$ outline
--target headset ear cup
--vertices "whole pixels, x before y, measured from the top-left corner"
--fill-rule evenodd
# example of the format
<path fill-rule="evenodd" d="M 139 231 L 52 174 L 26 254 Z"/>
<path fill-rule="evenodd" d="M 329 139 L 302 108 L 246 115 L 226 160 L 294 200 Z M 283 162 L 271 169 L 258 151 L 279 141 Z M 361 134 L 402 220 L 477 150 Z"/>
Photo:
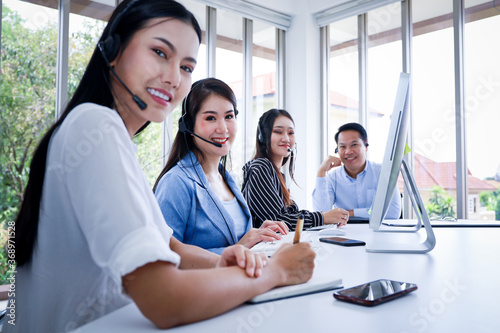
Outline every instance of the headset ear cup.
<path fill-rule="evenodd" d="M 116 57 L 118 54 L 121 42 L 120 36 L 117 34 L 113 34 L 115 35 L 109 36 L 102 42 L 102 48 L 105 55 L 109 62 L 113 61 Z"/>
<path fill-rule="evenodd" d="M 264 140 L 261 129 L 260 124 L 258 126 L 258 142 L 262 144 L 264 144 Z"/>
<path fill-rule="evenodd" d="M 179 132 L 183 133 L 192 131 L 193 129 L 193 125 L 190 117 L 183 115 L 183 116 L 179 118 L 179 123 L 178 121 L 179 128 Z"/>
<path fill-rule="evenodd" d="M 181 133 L 187 132 L 185 131 L 187 130 L 186 125 L 184 120 L 184 116 L 183 116 L 179 118 L 178 125 L 178 131 Z"/>
<path fill-rule="evenodd" d="M 192 120 L 191 121 L 191 117 L 188 116 L 185 120 L 186 126 L 189 131 L 193 131 L 194 130 L 194 126 Z"/>

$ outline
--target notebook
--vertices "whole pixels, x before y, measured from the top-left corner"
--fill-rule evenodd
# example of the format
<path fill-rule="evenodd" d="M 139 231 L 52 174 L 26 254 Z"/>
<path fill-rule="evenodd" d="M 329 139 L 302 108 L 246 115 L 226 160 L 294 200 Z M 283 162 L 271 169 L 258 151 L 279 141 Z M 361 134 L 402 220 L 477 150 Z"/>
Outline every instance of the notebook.
<path fill-rule="evenodd" d="M 273 255 L 275 251 L 285 243 L 292 243 L 294 238 L 294 232 L 290 232 L 287 234 L 282 236 L 281 240 L 277 240 L 270 242 L 261 242 L 253 246 L 250 250 L 254 252 L 263 252 L 269 257 Z M 314 233 L 302 232 L 300 240 L 302 242 L 307 242 L 311 243 L 313 250 L 319 246 L 313 242 Z"/>
<path fill-rule="evenodd" d="M 304 283 L 295 285 L 274 288 L 262 294 L 256 296 L 249 300 L 248 302 L 253 304 L 258 303 L 277 300 L 292 297 L 315 293 L 335 289 L 342 288 L 342 279 L 340 278 L 328 276 L 320 276 L 316 277 L 314 276 L 308 281 Z"/>

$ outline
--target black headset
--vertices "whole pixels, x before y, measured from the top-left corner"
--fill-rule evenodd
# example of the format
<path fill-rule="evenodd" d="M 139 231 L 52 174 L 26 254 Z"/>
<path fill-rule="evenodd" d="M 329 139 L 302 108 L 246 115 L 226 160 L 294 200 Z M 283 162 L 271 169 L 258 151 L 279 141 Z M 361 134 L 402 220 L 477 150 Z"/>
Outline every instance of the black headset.
<path fill-rule="evenodd" d="M 192 118 L 188 115 L 187 108 L 188 101 L 192 90 L 197 86 L 200 84 L 202 84 L 203 80 L 201 80 L 193 86 L 191 88 L 187 95 L 184 99 L 182 103 L 182 108 L 181 112 L 182 114 L 178 121 L 178 131 L 182 133 L 189 133 L 193 131 L 194 129 L 194 124 Z"/>
<path fill-rule="evenodd" d="M 118 54 L 120 47 L 121 43 L 121 39 L 119 35 L 115 31 L 124 14 L 136 3 L 140 0 L 131 0 L 126 6 L 116 17 L 109 28 L 107 33 L 107 37 L 98 43 L 98 47 L 102 55 L 103 59 L 113 75 L 116 77 L 119 82 L 127 91 L 132 97 L 134 101 L 139 107 L 141 110 L 145 110 L 147 108 L 147 104 L 130 90 L 127 85 L 123 82 L 114 70 L 110 63 L 111 61 L 115 59 Z"/>
<path fill-rule="evenodd" d="M 178 131 L 181 133 L 187 133 L 192 131 L 194 126 L 191 117 L 190 117 L 185 114 L 181 116 L 178 121 Z"/>
<path fill-rule="evenodd" d="M 106 60 L 113 61 L 118 54 L 121 44 L 121 40 L 120 36 L 116 33 L 116 29 L 119 23 L 124 15 L 133 5 L 140 0 L 132 0 L 127 5 L 117 16 L 113 21 L 113 22 L 108 30 L 107 37 L 105 38 L 98 44 L 101 51 Z"/>
<path fill-rule="evenodd" d="M 257 128 L 258 132 L 258 142 L 260 142 L 262 144 L 266 143 L 265 142 L 262 132 L 261 127 L 261 123 L 260 120 Z"/>
<path fill-rule="evenodd" d="M 258 133 L 258 134 L 257 138 L 259 143 L 264 144 L 266 144 L 265 139 L 265 132 L 263 126 L 262 128 L 262 124 L 269 118 L 271 114 L 277 114 L 277 116 L 279 116 L 279 112 L 276 108 L 273 112 L 270 112 L 267 116 L 261 116 L 259 120 L 257 129 Z"/>

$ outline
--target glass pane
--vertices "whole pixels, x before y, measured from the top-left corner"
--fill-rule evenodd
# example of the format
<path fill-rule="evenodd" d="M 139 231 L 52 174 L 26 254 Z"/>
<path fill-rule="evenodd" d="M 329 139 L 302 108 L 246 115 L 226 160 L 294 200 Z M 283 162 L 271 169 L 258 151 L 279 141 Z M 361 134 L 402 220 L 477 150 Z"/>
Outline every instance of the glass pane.
<path fill-rule="evenodd" d="M 414 139 L 414 145 L 413 150 L 415 159 L 413 172 L 422 198 L 430 217 L 456 217 L 456 132 L 455 119 L 454 44 L 452 15 L 453 7 L 453 0 L 423 0 L 413 2 L 413 29 L 414 33 L 413 44 L 413 73 L 412 77 L 413 93 L 412 100 Z"/>
<path fill-rule="evenodd" d="M 397 2 L 377 9 L 367 13 L 368 54 L 367 59 L 367 103 L 368 116 L 367 123 L 368 140 L 370 144 L 368 152 L 368 159 L 381 164 L 384 155 L 389 128 L 394 105 L 395 95 L 402 67 L 401 15 L 401 4 Z"/>
<path fill-rule="evenodd" d="M 333 156 L 336 146 L 334 135 L 340 126 L 346 123 L 359 121 L 359 86 L 358 55 L 358 31 L 357 16 L 329 24 L 330 37 L 329 46 L 329 95 L 328 122 L 328 144 L 329 154 Z"/>
<path fill-rule="evenodd" d="M 107 22 L 76 14 L 70 14 L 69 21 L 69 38 L 68 61 L 68 101 L 76 89 L 85 70 L 87 64 L 104 29 Z M 71 12 L 78 10 L 84 10 L 81 5 L 77 6 L 71 3 Z M 87 8 L 86 14 L 99 14 L 97 13 L 91 13 L 93 8 Z M 112 9 L 110 6 L 108 14 L 111 14 Z"/>
<path fill-rule="evenodd" d="M 7 241 L 11 237 L 13 222 L 17 215 L 27 182 L 33 153 L 43 135 L 55 120 L 55 108 L 57 41 L 57 11 L 52 9 L 19 1 L 5 0 L 1 2 L 2 28 L 1 32 L 0 87 L 0 284 L 10 284 L 15 276 L 15 270 L 7 261 Z"/>
<path fill-rule="evenodd" d="M 54 121 L 55 115 L 55 108 L 57 41 L 57 10 L 20 1 L 4 0 L 2 4 L 1 69 L 0 96 L 0 223 L 11 221 L 17 216 L 18 209 L 27 181 L 31 159 L 33 152 L 41 138 Z"/>
<path fill-rule="evenodd" d="M 231 159 L 228 168 L 236 178 L 235 180 L 240 184 L 242 180 L 242 168 L 245 161 L 244 150 L 245 141 L 244 136 L 245 122 L 245 114 L 243 98 L 243 42 L 243 17 L 225 10 L 217 9 L 217 37 L 216 60 L 216 68 L 217 78 L 221 79 L 231 87 L 237 98 L 239 114 L 237 117 L 238 131 L 230 155 Z"/>
<path fill-rule="evenodd" d="M 500 102 L 500 68 L 497 63 L 500 58 L 500 43 L 498 43 L 498 31 L 500 31 L 500 9 L 494 7 L 494 1 L 476 0 L 465 0 L 466 20 L 464 35 L 465 45 L 465 105 L 467 131 L 468 195 L 469 219 L 500 220 L 500 152 L 495 146 L 500 118 L 499 106 Z"/>
<path fill-rule="evenodd" d="M 247 156 L 247 159 L 254 155 L 255 147 L 255 135 L 259 117 L 266 111 L 277 106 L 276 98 L 276 28 L 268 24 L 257 21 L 253 21 L 253 62 L 252 66 L 253 70 L 253 123 L 249 128 L 251 129 L 247 136 L 247 152 L 252 156 Z"/>

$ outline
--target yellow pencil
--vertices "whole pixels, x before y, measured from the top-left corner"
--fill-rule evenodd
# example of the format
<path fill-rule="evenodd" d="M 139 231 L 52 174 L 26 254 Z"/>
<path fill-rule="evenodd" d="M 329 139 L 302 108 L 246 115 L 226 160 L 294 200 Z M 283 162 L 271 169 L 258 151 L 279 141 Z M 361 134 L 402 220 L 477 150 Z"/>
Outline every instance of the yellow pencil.
<path fill-rule="evenodd" d="M 297 224 L 295 230 L 295 232 L 293 244 L 300 242 L 300 239 L 301 233 L 303 229 L 304 216 L 305 215 L 301 214 L 298 219 Z"/>

